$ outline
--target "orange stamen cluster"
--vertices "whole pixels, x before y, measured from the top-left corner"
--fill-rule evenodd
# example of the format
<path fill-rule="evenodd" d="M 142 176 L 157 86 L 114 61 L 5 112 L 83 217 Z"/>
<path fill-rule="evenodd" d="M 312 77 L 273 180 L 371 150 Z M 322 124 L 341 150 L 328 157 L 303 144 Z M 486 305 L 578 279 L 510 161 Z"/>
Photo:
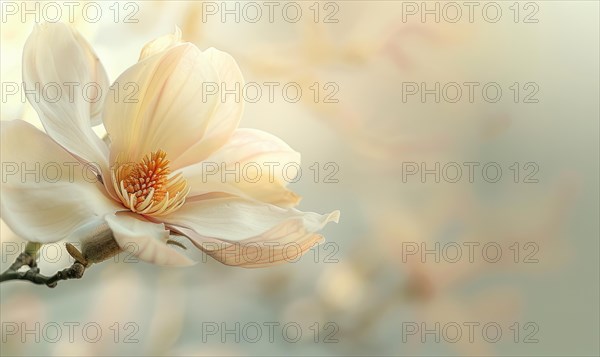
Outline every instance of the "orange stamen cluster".
<path fill-rule="evenodd" d="M 144 157 L 139 163 L 131 164 L 117 163 L 112 172 L 113 185 L 121 202 L 133 212 L 150 215 L 164 215 L 174 211 L 182 205 L 189 190 L 186 180 L 179 174 L 169 178 L 170 172 L 165 151 L 159 150 Z"/>

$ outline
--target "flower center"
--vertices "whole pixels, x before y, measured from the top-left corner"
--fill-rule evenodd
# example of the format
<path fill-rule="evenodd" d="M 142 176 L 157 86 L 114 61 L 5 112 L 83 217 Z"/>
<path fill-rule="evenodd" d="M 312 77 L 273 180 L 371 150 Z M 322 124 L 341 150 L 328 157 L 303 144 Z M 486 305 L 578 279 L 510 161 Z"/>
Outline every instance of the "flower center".
<path fill-rule="evenodd" d="M 115 190 L 122 203 L 132 211 L 137 213 L 156 216 L 169 214 L 182 206 L 189 191 L 189 188 L 181 173 L 169 178 L 170 171 L 166 154 L 162 149 L 145 156 L 139 163 L 121 163 L 117 162 L 112 171 L 112 179 Z"/>

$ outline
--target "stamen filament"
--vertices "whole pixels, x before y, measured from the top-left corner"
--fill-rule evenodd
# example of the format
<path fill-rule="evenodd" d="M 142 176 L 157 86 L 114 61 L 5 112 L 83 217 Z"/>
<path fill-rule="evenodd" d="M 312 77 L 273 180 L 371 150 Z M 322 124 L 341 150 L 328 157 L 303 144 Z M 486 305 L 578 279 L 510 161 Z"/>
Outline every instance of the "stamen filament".
<path fill-rule="evenodd" d="M 145 156 L 138 164 L 120 163 L 118 159 L 111 173 L 114 187 L 118 197 L 124 205 L 132 211 L 137 213 L 156 216 L 170 213 L 182 206 L 189 191 L 187 183 L 181 173 L 169 178 L 170 171 L 166 154 L 162 149 Z"/>

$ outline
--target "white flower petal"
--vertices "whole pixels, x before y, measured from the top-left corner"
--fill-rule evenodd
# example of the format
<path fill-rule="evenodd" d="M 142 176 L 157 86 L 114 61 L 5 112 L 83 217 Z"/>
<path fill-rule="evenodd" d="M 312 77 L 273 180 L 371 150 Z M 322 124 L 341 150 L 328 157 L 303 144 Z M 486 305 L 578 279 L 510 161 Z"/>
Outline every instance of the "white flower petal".
<path fill-rule="evenodd" d="M 97 123 L 108 88 L 108 79 L 105 71 L 89 44 L 84 40 L 78 32 L 67 25 L 59 23 L 47 23 L 36 26 L 26 42 L 23 54 L 23 79 L 28 100 L 37 112 L 48 135 L 67 150 L 86 162 L 92 162 L 103 168 L 107 167 L 108 148 L 92 130 L 91 123 Z"/>
<path fill-rule="evenodd" d="M 197 151 L 201 149 L 201 156 L 193 162 L 198 162 L 225 143 L 238 124 L 241 111 L 237 109 L 242 103 L 222 104 L 218 95 L 204 96 L 206 83 L 219 83 L 221 72 L 240 72 L 233 60 L 224 64 L 214 58 L 226 56 L 215 55 L 213 50 L 202 52 L 192 44 L 184 43 L 161 52 L 137 63 L 122 74 L 113 86 L 134 83 L 139 90 L 133 101 L 127 102 L 125 93 L 120 91 L 121 98 L 114 103 L 108 100 L 104 114 L 104 122 L 111 139 L 111 162 L 120 154 L 122 160 L 137 162 L 145 155 L 160 149 L 165 151 L 173 169 L 177 169 L 175 162 L 185 152 L 193 152 L 198 155 Z"/>
<path fill-rule="evenodd" d="M 173 158 L 172 169 L 176 169 L 200 162 L 206 158 L 217 149 L 226 143 L 238 126 L 244 110 L 244 100 L 242 96 L 242 89 L 244 85 L 244 80 L 241 72 L 234 58 L 229 54 L 210 47 L 203 52 L 203 56 L 211 64 L 218 74 L 218 79 L 216 83 L 206 84 L 207 97 L 216 99 L 216 105 L 213 109 L 209 124 L 203 137 L 184 153 Z M 211 94 L 211 89 L 215 89 L 217 93 Z"/>
<path fill-rule="evenodd" d="M 146 220 L 140 215 L 129 212 L 124 212 L 113 215 L 107 215 L 105 219 L 112 231 L 117 244 L 124 250 L 128 251 L 143 261 L 160 265 L 186 266 L 195 264 L 194 262 L 182 254 L 167 245 L 166 242 L 169 238 L 169 232 L 163 224 L 150 222 Z"/>
<path fill-rule="evenodd" d="M 2 176 L 0 185 L 2 218 L 14 232 L 29 241 L 48 243 L 68 238 L 72 232 L 84 225 L 122 207 L 107 197 L 103 192 L 103 186 L 97 182 L 95 175 L 75 158 L 53 141 L 44 133 L 24 121 L 2 121 L 0 125 L 2 162 Z"/>
<path fill-rule="evenodd" d="M 181 43 L 181 39 L 182 35 L 180 28 L 176 27 L 175 33 L 166 35 L 159 37 L 145 45 L 141 52 L 139 60 L 140 61 L 158 53 Z"/>
<path fill-rule="evenodd" d="M 190 200 L 179 210 L 161 219 L 169 228 L 189 237 L 196 246 L 224 264 L 246 267 L 262 267 L 287 261 L 293 261 L 324 239 L 317 232 L 329 222 L 337 222 L 339 218 L 339 211 L 335 211 L 327 215 L 282 208 L 276 206 L 248 201 L 237 198 L 217 198 L 204 200 Z"/>
<path fill-rule="evenodd" d="M 107 73 L 102 63 L 92 47 L 78 31 L 73 29 L 73 35 L 80 46 L 87 60 L 89 67 L 91 79 L 90 82 L 82 82 L 82 86 L 81 91 L 84 100 L 90 103 L 90 119 L 92 127 L 102 124 L 102 111 L 104 107 L 104 102 L 109 94 L 110 81 Z"/>
<path fill-rule="evenodd" d="M 287 183 L 295 179 L 296 168 L 300 166 L 300 154 L 292 149 L 282 140 L 268 133 L 253 129 L 237 129 L 227 143 L 201 163 L 183 168 L 181 171 L 190 186 L 189 198 L 213 192 L 221 192 L 286 207 L 295 206 L 301 198 L 286 188 Z"/>

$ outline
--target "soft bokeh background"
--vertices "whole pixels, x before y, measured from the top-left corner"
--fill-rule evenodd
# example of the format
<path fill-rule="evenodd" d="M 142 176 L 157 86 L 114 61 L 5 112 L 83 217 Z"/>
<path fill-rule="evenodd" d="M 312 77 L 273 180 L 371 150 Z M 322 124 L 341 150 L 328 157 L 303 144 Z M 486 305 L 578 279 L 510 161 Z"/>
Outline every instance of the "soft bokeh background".
<path fill-rule="evenodd" d="M 314 23 L 313 1 L 297 2 L 303 9 L 302 19 L 295 24 L 283 20 L 279 6 L 271 24 L 265 14 L 259 23 L 219 19 L 220 13 L 203 20 L 205 5 L 199 1 L 99 2 L 105 15 L 92 24 L 76 11 L 73 23 L 96 49 L 112 80 L 137 60 L 142 44 L 179 26 L 185 39 L 203 48 L 216 47 L 235 56 L 248 82 L 298 82 L 305 91 L 299 103 L 286 103 L 279 94 L 273 104 L 265 100 L 247 104 L 242 126 L 260 128 L 278 135 L 303 155 L 304 176 L 291 187 L 303 197 L 300 209 L 321 212 L 341 209 L 341 223 L 324 228 L 327 244 L 313 250 L 297 262 L 258 271 L 227 267 L 209 259 L 190 269 L 172 269 L 124 261 L 126 257 L 93 266 L 80 281 L 61 282 L 55 290 L 16 281 L 0 285 L 3 355 L 475 355 L 599 355 L 599 313 L 599 7 L 596 1 L 542 1 L 518 4 L 521 18 L 515 23 L 512 2 L 498 2 L 504 13 L 496 24 L 481 18 L 482 1 L 471 24 L 466 17 L 456 23 L 412 16 L 403 22 L 401 1 L 355 1 L 318 4 L 322 16 L 337 8 L 336 23 Z M 486 103 L 477 90 L 474 104 L 464 99 L 456 103 L 411 100 L 402 103 L 402 83 L 498 82 L 504 91 L 498 103 Z M 477 169 L 474 182 L 436 183 L 430 175 L 423 184 L 417 175 L 402 181 L 403 162 L 427 163 L 497 162 L 504 171 L 499 183 L 486 183 Z M 35 20 L 31 15 L 24 22 L 15 14 L 1 23 L 1 82 L 21 82 L 21 51 Z M 463 258 L 455 262 L 403 258 L 403 243 L 424 243 L 429 248 L 455 242 L 463 246 Z M 456 322 L 464 335 L 452 344 L 455 329 L 437 343 L 433 335 L 402 337 L 405 323 L 425 324 L 428 329 Z M 1 120 L 21 118 L 40 126 L 34 111 L 18 96 L 2 99 Z M 496 263 L 486 262 L 476 248 L 473 262 L 467 261 L 465 242 L 496 243 L 502 248 L 502 259 Z M 24 242 L 1 223 L 2 271 L 16 258 L 15 245 Z M 308 87 L 314 82 L 338 84 L 337 103 L 315 103 Z M 537 103 L 514 103 L 510 87 L 514 82 L 538 84 Z M 538 183 L 513 183 L 510 164 L 536 162 Z M 42 250 L 41 268 L 48 274 L 70 264 L 63 250 L 61 259 L 54 259 L 61 245 Z M 331 161 L 339 167 L 336 184 L 323 182 L 324 170 L 316 184 L 310 166 L 317 162 L 321 167 Z M 502 327 L 502 336 L 496 344 L 485 341 L 480 327 L 492 321 Z M 293 322 L 302 327 L 302 337 L 295 344 L 282 337 L 282 325 Z M 101 326 L 102 338 L 96 343 L 87 342 L 81 327 L 92 322 Z M 137 23 L 115 22 L 109 6 L 120 7 L 120 20 L 133 11 Z M 37 332 L 7 335 L 6 323 L 12 323 Z M 479 323 L 471 342 L 465 322 Z M 525 16 L 537 8 L 536 23 L 523 23 Z M 68 323 L 79 323 L 72 340 L 68 338 Z M 522 262 L 536 246 L 535 263 Z M 241 341 L 223 329 L 235 330 L 238 322 Z M 514 262 L 514 243 L 519 242 L 519 263 Z M 268 323 L 279 323 L 270 341 Z M 208 326 L 220 328 L 215 335 L 206 334 Z M 253 344 L 258 323 L 262 336 Z M 536 343 L 523 343 L 531 333 Z M 285 337 L 295 338 L 293 327 Z M 56 338 L 56 323 L 63 336 Z"/>

